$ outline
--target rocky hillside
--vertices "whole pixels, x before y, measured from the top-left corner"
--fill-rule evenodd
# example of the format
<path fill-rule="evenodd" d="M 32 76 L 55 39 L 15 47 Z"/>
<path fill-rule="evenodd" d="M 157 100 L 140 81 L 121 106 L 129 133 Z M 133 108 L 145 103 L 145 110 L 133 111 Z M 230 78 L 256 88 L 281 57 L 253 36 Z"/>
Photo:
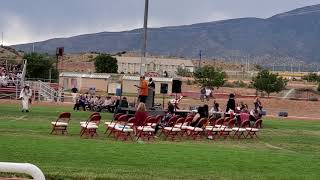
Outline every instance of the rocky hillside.
<path fill-rule="evenodd" d="M 318 50 L 320 46 L 320 5 L 315 5 L 302 8 L 276 15 L 267 19 L 251 18 L 244 18 L 173 27 L 154 28 L 149 30 L 148 53 L 155 55 L 183 57 L 198 57 L 199 50 L 202 50 L 204 58 L 214 58 L 230 60 L 241 60 L 250 59 L 262 64 L 269 64 L 274 62 L 287 61 L 304 61 L 307 63 L 316 63 L 320 62 L 320 51 Z M 54 53 L 56 47 L 64 46 L 67 53 L 93 52 L 115 52 L 124 51 L 139 52 L 142 42 L 142 29 L 122 32 L 105 32 L 76 36 L 68 38 L 58 38 L 36 43 L 37 50 L 44 52 Z M 14 46 L 15 48 L 28 52 L 32 50 L 32 44 L 23 44 Z"/>

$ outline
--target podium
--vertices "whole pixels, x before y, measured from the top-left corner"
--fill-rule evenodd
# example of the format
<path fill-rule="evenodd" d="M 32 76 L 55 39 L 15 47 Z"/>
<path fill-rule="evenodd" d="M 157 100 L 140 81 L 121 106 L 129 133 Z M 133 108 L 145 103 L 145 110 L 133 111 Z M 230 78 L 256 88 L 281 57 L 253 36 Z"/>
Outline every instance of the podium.
<path fill-rule="evenodd" d="M 154 89 L 152 88 L 148 88 L 148 94 L 145 105 L 146 105 L 146 108 L 149 109 L 153 107 L 152 104 L 153 106 L 154 98 Z"/>

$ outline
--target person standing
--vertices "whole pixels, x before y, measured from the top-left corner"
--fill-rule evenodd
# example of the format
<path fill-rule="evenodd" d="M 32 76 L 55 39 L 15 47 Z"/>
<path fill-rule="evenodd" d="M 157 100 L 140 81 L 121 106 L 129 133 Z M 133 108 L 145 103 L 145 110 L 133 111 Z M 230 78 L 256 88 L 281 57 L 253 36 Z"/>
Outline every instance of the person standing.
<path fill-rule="evenodd" d="M 258 96 L 257 96 L 254 101 L 255 110 L 258 110 L 258 107 L 261 112 L 262 110 L 262 104 Z"/>
<path fill-rule="evenodd" d="M 200 99 L 203 103 L 205 98 L 206 92 L 206 91 L 205 87 L 202 87 L 200 91 Z"/>
<path fill-rule="evenodd" d="M 208 87 L 206 87 L 205 90 L 205 97 L 207 101 L 210 101 L 210 97 L 212 97 L 212 90 Z"/>
<path fill-rule="evenodd" d="M 146 103 L 146 101 L 148 94 L 148 84 L 146 80 L 145 81 L 145 76 L 141 76 L 140 79 L 140 86 L 135 85 L 138 89 L 139 87 L 139 102 Z"/>
<path fill-rule="evenodd" d="M 230 94 L 229 97 L 229 101 L 228 99 L 227 105 L 226 112 L 233 111 L 234 112 L 236 107 L 235 102 L 235 95 L 234 94 Z"/>
<path fill-rule="evenodd" d="M 30 87 L 28 84 L 26 85 L 25 86 L 20 93 L 20 97 L 22 101 L 22 112 L 27 111 L 25 112 L 29 112 L 29 103 L 31 103 L 32 91 L 30 88 Z"/>
<path fill-rule="evenodd" d="M 152 78 L 149 78 L 149 82 L 148 87 L 152 89 L 153 93 L 152 102 L 152 107 L 154 107 L 154 103 L 155 93 L 155 84 Z"/>
<path fill-rule="evenodd" d="M 72 96 L 72 99 L 73 103 L 76 103 L 78 93 L 77 95 L 78 91 L 79 90 L 75 87 L 74 86 L 71 90 L 72 94 L 71 92 Z"/>

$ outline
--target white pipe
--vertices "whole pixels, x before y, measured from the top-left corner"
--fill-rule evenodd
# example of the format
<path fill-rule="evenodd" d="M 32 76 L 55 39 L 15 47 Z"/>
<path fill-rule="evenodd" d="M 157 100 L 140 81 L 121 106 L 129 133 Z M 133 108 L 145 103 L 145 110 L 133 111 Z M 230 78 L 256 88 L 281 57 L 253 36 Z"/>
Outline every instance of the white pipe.
<path fill-rule="evenodd" d="M 28 174 L 29 175 L 33 177 L 33 179 L 38 180 L 45 180 L 45 177 L 41 170 L 36 166 L 32 164 L 26 163 L 16 163 L 0 162 L 0 172 L 18 173 Z"/>

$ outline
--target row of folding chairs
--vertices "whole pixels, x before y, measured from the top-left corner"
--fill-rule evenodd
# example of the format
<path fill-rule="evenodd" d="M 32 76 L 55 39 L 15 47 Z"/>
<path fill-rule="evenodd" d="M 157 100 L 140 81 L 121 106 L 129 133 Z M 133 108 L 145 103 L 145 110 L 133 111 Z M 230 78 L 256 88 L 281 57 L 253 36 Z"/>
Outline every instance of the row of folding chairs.
<path fill-rule="evenodd" d="M 105 132 L 109 137 L 112 136 L 116 139 L 126 140 L 131 139 L 132 141 L 134 135 L 138 141 L 140 139 L 147 140 L 154 139 L 156 125 L 160 130 L 160 136 L 163 135 L 165 139 L 169 139 L 173 140 L 177 138 L 189 137 L 195 140 L 202 137 L 207 137 L 211 139 L 214 139 L 222 137 L 226 139 L 229 137 L 241 139 L 250 137 L 251 138 L 258 137 L 259 128 L 261 128 L 262 123 L 261 119 L 257 120 L 254 125 L 250 128 L 250 121 L 246 120 L 242 122 L 240 126 L 236 128 L 236 118 L 222 118 L 218 119 L 212 118 L 209 119 L 205 118 L 200 119 L 198 123 L 194 126 L 190 126 L 194 116 L 189 116 L 185 118 L 177 116 L 173 116 L 166 124 L 165 126 L 158 126 L 163 116 L 149 116 L 142 124 L 138 125 L 138 120 L 133 117 L 129 118 L 129 116 L 125 114 L 116 114 L 112 122 L 105 122 L 106 131 Z M 100 125 L 101 117 L 97 112 L 90 115 L 87 121 L 83 122 L 80 122 L 80 136 L 93 137 L 98 136 L 97 131 Z M 68 127 L 71 115 L 70 113 L 61 113 L 55 122 L 51 122 L 52 126 L 51 134 L 55 133 L 68 134 L 67 127 Z"/>
<path fill-rule="evenodd" d="M 223 137 L 225 139 L 229 137 L 241 139 L 250 137 L 251 138 L 258 137 L 259 128 L 261 128 L 262 123 L 261 119 L 257 120 L 254 125 L 250 128 L 250 120 L 243 121 L 239 127 L 235 126 L 236 122 L 236 118 L 222 118 L 218 119 L 212 118 L 208 119 L 203 117 L 195 126 L 190 126 L 193 120 L 193 116 L 189 116 L 185 118 L 177 116 L 173 116 L 166 124 L 166 126 L 159 126 L 160 130 L 160 136 L 163 135 L 165 139 L 170 139 L 174 140 L 178 137 L 180 139 L 185 136 L 194 139 L 194 140 L 203 137 L 208 137 L 212 139 Z M 154 139 L 155 133 L 155 126 L 159 125 L 159 123 L 163 116 L 148 117 L 142 125 L 138 126 L 136 124 L 137 121 L 134 117 L 130 118 L 124 114 L 117 114 L 112 122 L 106 122 L 107 130 L 108 136 L 113 136 L 117 139 L 127 140 L 133 134 L 139 139 L 148 139 L 146 140 Z"/>
<path fill-rule="evenodd" d="M 88 121 L 80 122 L 80 135 L 81 137 L 85 135 L 88 136 L 93 137 L 98 135 L 97 132 L 101 119 L 101 117 L 100 113 L 96 112 L 95 112 L 91 114 L 87 120 Z M 56 134 L 62 133 L 60 134 L 68 134 L 68 130 L 67 129 L 69 125 L 69 123 L 71 119 L 71 113 L 67 112 L 63 112 L 65 113 L 61 113 L 56 120 L 56 121 L 51 122 L 52 128 L 50 135 L 51 134 L 55 133 Z"/>

